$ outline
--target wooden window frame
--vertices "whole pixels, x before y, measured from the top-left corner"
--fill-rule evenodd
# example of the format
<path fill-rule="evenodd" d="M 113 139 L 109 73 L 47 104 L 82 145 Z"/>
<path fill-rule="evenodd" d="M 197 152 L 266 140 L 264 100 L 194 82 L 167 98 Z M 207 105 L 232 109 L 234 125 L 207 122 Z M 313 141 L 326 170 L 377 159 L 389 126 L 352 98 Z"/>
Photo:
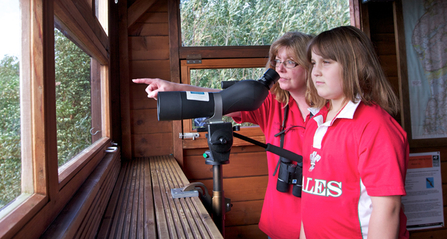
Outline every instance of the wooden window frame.
<path fill-rule="evenodd" d="M 0 212 L 0 238 L 27 237 L 31 231 L 33 235 L 40 235 L 58 214 L 93 170 L 105 154 L 105 149 L 111 145 L 110 107 L 109 58 L 108 54 L 109 42 L 108 37 L 87 1 L 73 0 L 59 0 L 55 1 L 37 0 L 20 0 L 22 21 L 22 56 L 20 65 L 21 89 L 22 155 L 22 195 Z M 100 92 L 99 104 L 94 102 L 95 108 L 99 108 L 101 113 L 95 116 L 101 127 L 101 135 L 93 144 L 78 155 L 72 164 L 60 173 L 58 171 L 57 149 L 54 52 L 54 30 L 55 22 L 63 29 L 65 34 L 95 60 L 92 63 L 93 74 L 97 79 L 95 90 Z"/>
<path fill-rule="evenodd" d="M 99 115 L 95 115 L 97 119 L 92 124 L 99 127 L 101 138 L 96 138 L 96 141 L 82 152 L 73 158 L 63 170 L 59 170 L 59 189 L 61 189 L 71 180 L 91 161 L 99 161 L 104 155 L 104 147 L 110 140 L 109 110 L 110 104 L 108 98 L 108 71 L 108 38 L 106 33 L 100 22 L 96 16 L 96 12 L 105 12 L 98 9 L 100 6 L 104 7 L 107 5 L 102 5 L 94 4 L 93 1 L 60 0 L 55 2 L 54 11 L 55 26 L 56 24 L 64 33 L 68 37 L 85 52 L 91 56 L 92 97 L 92 111 L 101 111 Z M 98 93 L 100 98 L 98 101 Z"/>

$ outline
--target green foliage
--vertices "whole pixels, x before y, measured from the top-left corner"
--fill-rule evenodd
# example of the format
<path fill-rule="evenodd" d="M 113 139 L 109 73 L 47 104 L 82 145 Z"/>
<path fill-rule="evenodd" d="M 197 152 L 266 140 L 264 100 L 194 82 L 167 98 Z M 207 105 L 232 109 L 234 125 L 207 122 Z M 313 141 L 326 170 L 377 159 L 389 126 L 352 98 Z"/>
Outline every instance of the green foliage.
<path fill-rule="evenodd" d="M 60 167 L 91 144 L 91 136 L 89 131 L 91 127 L 90 70 L 90 57 L 55 28 L 55 61 L 57 136 L 58 163 Z M 21 194 L 21 137 L 20 132 L 21 128 L 20 115 L 20 88 L 19 63 L 17 57 L 5 56 L 0 62 L 0 177 L 0 209 L 12 201 Z"/>
<path fill-rule="evenodd" d="M 274 40 L 288 31 L 299 31 L 311 34 L 317 34 L 322 31 L 330 29 L 337 26 L 348 25 L 350 24 L 349 0 L 272 0 L 268 1 L 262 0 L 181 0 L 181 20 L 182 42 L 183 46 L 219 46 L 242 45 L 270 45 Z"/>
<path fill-rule="evenodd" d="M 276 39 L 289 31 L 298 31 L 315 35 L 323 31 L 338 26 L 349 25 L 350 21 L 349 0 L 343 0 L 258 0 L 181 0 L 181 22 L 182 46 L 229 46 L 260 45 L 269 45 Z M 191 84 L 197 86 L 220 89 L 221 81 L 252 79 L 258 79 L 263 73 L 264 69 L 252 69 L 241 68 L 237 69 L 217 69 L 191 70 Z M 233 121 L 226 117 L 224 121 Z"/>
<path fill-rule="evenodd" d="M 17 57 L 11 56 L 5 56 L 0 62 L 0 209 L 15 198 L 21 194 L 21 156 L 20 145 L 21 141 L 20 128 L 20 99 L 19 92 L 20 88 L 19 67 L 19 63 Z"/>
<path fill-rule="evenodd" d="M 242 80 L 251 79 L 256 80 L 262 76 L 264 69 L 262 68 L 232 68 L 228 69 L 197 69 L 191 70 L 191 85 L 197 86 L 217 89 L 221 89 L 221 81 L 238 81 Z"/>
<path fill-rule="evenodd" d="M 1 179 L 0 186 L 0 209 L 13 200 L 18 197 L 21 193 L 21 158 L 14 158 L 6 159 L 2 158 L 0 161 L 0 181 Z"/>
<path fill-rule="evenodd" d="M 91 127 L 91 108 L 90 57 L 72 42 L 62 34 L 59 30 L 55 29 L 55 67 L 56 89 L 56 101 L 57 135 L 58 159 L 59 166 L 63 165 L 91 144 L 91 136 L 89 131 Z"/>

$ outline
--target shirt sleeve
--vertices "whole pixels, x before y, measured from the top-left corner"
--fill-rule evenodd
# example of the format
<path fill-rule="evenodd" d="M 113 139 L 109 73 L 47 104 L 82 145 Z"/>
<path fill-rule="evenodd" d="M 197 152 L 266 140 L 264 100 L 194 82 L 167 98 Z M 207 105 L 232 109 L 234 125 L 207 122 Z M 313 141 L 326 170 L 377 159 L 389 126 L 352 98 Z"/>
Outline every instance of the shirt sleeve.
<path fill-rule="evenodd" d="M 405 188 L 405 177 L 408 163 L 409 153 L 409 148 L 406 133 L 395 120 L 384 111 L 379 114 L 368 115 L 368 119 L 363 128 L 359 142 L 359 162 L 358 167 L 362 181 L 366 188 L 368 195 L 373 196 L 377 196 L 406 195 Z"/>

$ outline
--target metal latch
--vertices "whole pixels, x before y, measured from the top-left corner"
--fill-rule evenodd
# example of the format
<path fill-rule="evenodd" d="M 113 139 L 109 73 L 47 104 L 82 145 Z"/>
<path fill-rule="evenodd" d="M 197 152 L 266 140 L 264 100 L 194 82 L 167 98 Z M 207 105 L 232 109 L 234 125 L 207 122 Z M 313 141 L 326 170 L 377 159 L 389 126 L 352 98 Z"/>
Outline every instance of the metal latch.
<path fill-rule="evenodd" d="M 205 199 L 207 204 L 211 205 L 211 198 L 206 187 L 203 183 L 199 182 L 193 182 L 181 188 L 172 188 L 171 191 L 172 198 L 178 198 L 195 197 L 200 195 Z"/>
<path fill-rule="evenodd" d="M 172 188 L 171 190 L 171 194 L 172 198 L 180 198 L 193 197 L 197 197 L 199 196 L 199 192 L 196 190 L 185 190 L 182 188 Z"/>
<path fill-rule="evenodd" d="M 186 60 L 187 60 L 187 64 L 201 64 L 202 62 L 201 54 L 189 54 L 191 55 L 187 55 Z"/>
<path fill-rule="evenodd" d="M 187 139 L 191 139 L 191 137 L 194 141 L 195 139 L 196 138 L 197 138 L 201 135 L 198 133 L 179 133 L 179 138 Z"/>

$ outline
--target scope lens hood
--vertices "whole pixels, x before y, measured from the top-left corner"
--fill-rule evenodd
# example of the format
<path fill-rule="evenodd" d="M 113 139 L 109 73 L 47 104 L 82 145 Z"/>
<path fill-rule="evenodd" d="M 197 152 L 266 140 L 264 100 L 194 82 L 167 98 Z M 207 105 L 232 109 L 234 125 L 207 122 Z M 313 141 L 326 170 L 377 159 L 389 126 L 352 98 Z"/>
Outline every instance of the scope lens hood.
<path fill-rule="evenodd" d="M 212 95 L 214 93 L 204 92 L 195 92 L 173 91 L 167 91 L 165 92 L 159 92 L 157 99 L 157 110 L 158 120 L 160 121 L 188 119 L 204 117 L 209 117 L 213 116 L 214 112 L 214 99 Z"/>

